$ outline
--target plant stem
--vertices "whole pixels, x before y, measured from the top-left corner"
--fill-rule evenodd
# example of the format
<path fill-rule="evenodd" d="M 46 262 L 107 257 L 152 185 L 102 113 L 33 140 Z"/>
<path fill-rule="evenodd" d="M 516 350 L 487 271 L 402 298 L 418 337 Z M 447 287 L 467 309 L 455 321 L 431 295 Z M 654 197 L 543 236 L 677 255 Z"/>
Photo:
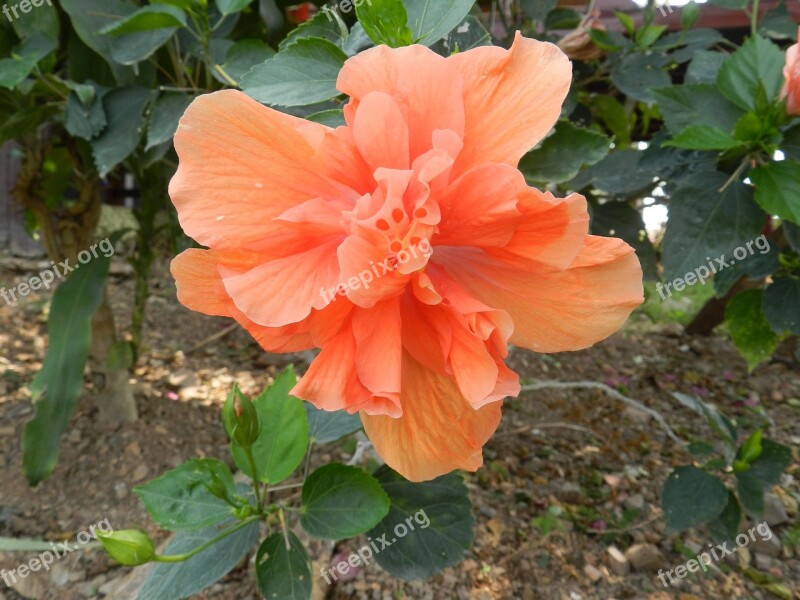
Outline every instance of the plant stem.
<path fill-rule="evenodd" d="M 245 453 L 251 473 L 257 506 L 259 511 L 263 509 L 261 496 L 260 483 L 258 479 L 258 474 L 254 457 L 251 446 L 243 449 Z"/>
<path fill-rule="evenodd" d="M 257 521 L 260 517 L 254 517 L 241 522 L 234 526 L 225 530 L 219 535 L 191 551 L 183 554 L 162 556 L 157 554 L 153 560 L 154 562 L 171 563 L 183 562 L 191 558 L 215 544 L 252 523 Z"/>
<path fill-rule="evenodd" d="M 754 36 L 757 34 L 757 30 L 759 7 L 759 0 L 753 0 L 753 6 L 751 16 L 751 35 Z"/>

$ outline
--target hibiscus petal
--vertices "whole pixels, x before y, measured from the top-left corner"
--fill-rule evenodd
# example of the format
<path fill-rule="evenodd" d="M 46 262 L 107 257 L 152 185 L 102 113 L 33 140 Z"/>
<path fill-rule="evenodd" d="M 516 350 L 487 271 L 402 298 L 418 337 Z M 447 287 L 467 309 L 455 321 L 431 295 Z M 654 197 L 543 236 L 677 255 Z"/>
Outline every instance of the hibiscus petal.
<path fill-rule="evenodd" d="M 456 164 L 455 171 L 462 172 L 477 164 L 488 162 L 499 162 L 516 166 L 520 158 L 548 133 L 558 118 L 571 82 L 571 64 L 561 50 L 553 44 L 524 38 L 518 32 L 512 46 L 508 51 L 498 47 L 480 47 L 447 58 L 464 76 L 464 103 L 466 118 L 464 142 L 465 146 Z"/>
<path fill-rule="evenodd" d="M 397 405 L 399 414 L 400 404 L 402 343 L 401 336 L 401 321 L 399 297 L 379 303 L 370 310 L 356 309 L 353 314 L 352 329 L 356 344 L 356 371 L 361 382 L 375 395 L 393 399 Z"/>
<path fill-rule="evenodd" d="M 411 160 L 431 149 L 433 132 L 438 129 L 450 129 L 460 136 L 464 133 L 464 117 L 462 97 L 462 78 L 459 72 L 448 65 L 446 59 L 424 47 L 416 45 L 396 49 L 380 46 L 364 51 L 346 61 L 339 74 L 336 88 L 350 96 L 350 102 L 345 108 L 345 114 L 348 124 L 352 125 L 362 100 L 371 92 L 383 92 L 395 99 L 410 128 L 410 156 Z M 375 123 L 376 128 L 382 127 L 384 123 Z"/>
<path fill-rule="evenodd" d="M 501 417 L 501 403 L 497 402 L 476 410 L 464 399 L 453 379 L 423 366 L 406 353 L 403 358 L 401 403 L 403 408 L 403 417 L 372 416 L 362 412 L 361 417 L 367 434 L 379 454 L 389 466 L 411 481 L 426 481 L 459 468 L 475 472 L 482 464 L 482 447 L 497 428 Z"/>
<path fill-rule="evenodd" d="M 181 225 L 186 233 L 203 245 L 216 248 L 240 249 L 269 237 L 270 220 L 288 209 L 316 197 L 357 199 L 358 194 L 346 186 L 324 175 L 325 158 L 307 140 L 315 137 L 326 138 L 326 128 L 267 108 L 238 91 L 229 90 L 202 96 L 196 99 L 184 114 L 175 136 L 175 145 L 181 164 L 170 184 L 170 195 L 177 209 Z M 319 136 L 308 136 L 309 128 L 319 128 Z M 272 227 L 277 229 L 285 225 L 278 224 Z"/>
<path fill-rule="evenodd" d="M 353 124 L 353 133 L 356 144 L 362 156 L 373 171 L 380 168 L 399 169 L 406 169 L 410 166 L 408 126 L 400 109 L 394 99 L 386 93 L 374 92 L 366 95 L 357 108 Z"/>
<path fill-rule="evenodd" d="M 307 317 L 314 308 L 323 310 L 328 304 L 323 291 L 337 284 L 339 269 L 336 251 L 337 241 L 332 241 L 288 257 L 272 260 L 240 274 L 223 272 L 223 285 L 238 309 L 254 322 L 263 326 L 277 327 L 301 321 Z"/>
<path fill-rule="evenodd" d="M 503 257 L 476 249 L 447 247 L 439 248 L 432 258 L 440 263 L 454 279 L 487 305 L 507 311 L 513 319 L 515 328 L 510 343 L 540 352 L 555 352 L 583 349 L 611 335 L 621 327 L 635 307 L 643 301 L 642 270 L 632 248 L 619 239 L 588 236 L 584 246 L 571 266 L 565 270 L 559 270 L 547 265 L 512 255 Z"/>

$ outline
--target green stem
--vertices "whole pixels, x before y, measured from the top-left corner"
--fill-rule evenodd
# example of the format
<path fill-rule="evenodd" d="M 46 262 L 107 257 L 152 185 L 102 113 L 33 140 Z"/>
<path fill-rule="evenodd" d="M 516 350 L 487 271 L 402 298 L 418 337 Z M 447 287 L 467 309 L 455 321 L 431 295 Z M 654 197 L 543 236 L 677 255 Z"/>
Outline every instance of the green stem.
<path fill-rule="evenodd" d="M 245 453 L 251 473 L 257 506 L 258 510 L 261 511 L 263 507 L 262 503 L 260 485 L 258 478 L 258 474 L 254 457 L 252 450 L 252 447 L 243 448 Z"/>
<path fill-rule="evenodd" d="M 187 553 L 175 555 L 170 555 L 164 556 L 160 555 L 156 555 L 153 562 L 170 563 L 184 562 L 229 536 L 256 521 L 260 518 L 258 516 L 247 520 L 243 521 L 235 526 L 225 530 L 219 535 L 202 545 Z"/>
<path fill-rule="evenodd" d="M 753 5 L 751 17 L 751 33 L 753 37 L 757 34 L 757 30 L 759 7 L 759 0 L 753 0 Z"/>

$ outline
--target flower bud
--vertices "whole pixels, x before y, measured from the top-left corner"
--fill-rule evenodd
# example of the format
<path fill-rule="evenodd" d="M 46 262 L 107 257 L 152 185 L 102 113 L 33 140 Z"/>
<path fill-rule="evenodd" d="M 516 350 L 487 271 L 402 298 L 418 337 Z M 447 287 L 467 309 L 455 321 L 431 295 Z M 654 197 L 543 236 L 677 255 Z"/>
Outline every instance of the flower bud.
<path fill-rule="evenodd" d="M 227 400 L 223 410 L 223 421 L 226 432 L 232 442 L 236 445 L 246 449 L 251 447 L 259 437 L 261 426 L 256 408 L 250 399 L 239 391 L 235 384 L 233 389 Z"/>
<path fill-rule="evenodd" d="M 577 28 L 562 38 L 558 43 L 559 48 L 572 60 L 588 61 L 598 59 L 603 56 L 604 50 L 598 47 L 589 35 L 589 31 L 594 29 L 602 31 L 606 29 L 604 25 L 599 18 L 599 13 L 595 13 L 584 18 Z"/>
<path fill-rule="evenodd" d="M 156 555 L 154 543 L 146 532 L 139 530 L 124 530 L 107 533 L 97 532 L 97 536 L 110 557 L 124 566 L 133 567 L 146 564 L 152 560 Z"/>

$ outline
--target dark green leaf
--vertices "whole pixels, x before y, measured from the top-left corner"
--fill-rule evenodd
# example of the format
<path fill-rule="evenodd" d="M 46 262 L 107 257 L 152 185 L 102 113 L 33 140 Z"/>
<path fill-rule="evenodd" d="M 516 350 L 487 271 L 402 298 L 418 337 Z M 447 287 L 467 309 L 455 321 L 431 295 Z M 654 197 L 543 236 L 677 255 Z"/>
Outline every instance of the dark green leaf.
<path fill-rule="evenodd" d="M 368 2 L 355 3 L 356 11 L 359 21 L 368 35 L 376 45 L 383 44 L 394 48 L 411 45 L 413 35 L 407 24 L 408 16 L 402 0 L 372 0 Z"/>
<path fill-rule="evenodd" d="M 523 157 L 519 167 L 527 179 L 537 182 L 560 183 L 570 180 L 575 177 L 583 166 L 595 164 L 608 154 L 610 147 L 610 140 L 600 133 L 579 127 L 563 119 L 556 124 L 554 132 L 541 143 L 539 147 Z"/>
<path fill-rule="evenodd" d="M 580 173 L 572 182 L 571 187 L 578 190 L 588 185 L 593 184 L 595 188 L 611 195 L 625 195 L 641 191 L 651 186 L 655 178 L 652 170 L 640 168 L 639 161 L 644 153 L 631 149 L 625 149 L 609 153 L 604 159 Z"/>
<path fill-rule="evenodd" d="M 51 39 L 57 42 L 59 35 L 59 28 L 58 13 L 56 7 L 51 0 L 38 0 L 39 6 L 34 5 L 35 9 L 23 17 L 11 21 L 14 30 L 19 38 L 24 40 L 37 34 L 42 34 Z"/>
<path fill-rule="evenodd" d="M 750 462 L 750 468 L 746 473 L 757 480 L 763 486 L 764 490 L 768 490 L 779 483 L 783 472 L 788 468 L 792 461 L 792 453 L 791 448 L 764 438 L 761 443 L 762 447 L 762 451 L 758 458 Z"/>
<path fill-rule="evenodd" d="M 770 163 L 757 167 L 750 172 L 750 177 L 756 187 L 755 198 L 758 204 L 768 213 L 800 225 L 800 162 L 791 160 Z"/>
<path fill-rule="evenodd" d="M 526 18 L 541 22 L 543 21 L 550 12 L 557 4 L 557 0 L 521 0 L 521 6 L 523 14 Z"/>
<path fill-rule="evenodd" d="M 13 89 L 26 79 L 40 61 L 57 48 L 57 40 L 40 33 L 36 33 L 12 50 L 12 58 L 5 58 L 0 61 L 0 87 Z"/>
<path fill-rule="evenodd" d="M 151 91 L 146 88 L 118 88 L 111 91 L 104 97 L 103 102 L 108 124 L 104 132 L 91 142 L 96 166 L 101 177 L 105 177 L 116 166 L 127 158 L 137 148 L 143 132 L 144 124 L 143 113 L 151 98 Z"/>
<path fill-rule="evenodd" d="M 155 523 L 164 529 L 175 531 L 193 531 L 217 524 L 231 518 L 233 507 L 210 492 L 207 486 L 215 480 L 214 476 L 223 483 L 232 496 L 235 491 L 234 483 L 229 467 L 215 459 L 194 459 L 143 485 L 133 489 Z"/>
<path fill-rule="evenodd" d="M 683 466 L 675 469 L 666 480 L 662 493 L 661 503 L 668 531 L 676 532 L 711 522 L 718 518 L 723 512 L 728 502 L 728 491 L 723 483 L 717 478 L 694 466 Z"/>
<path fill-rule="evenodd" d="M 454 53 L 459 52 L 463 52 L 477 47 L 491 45 L 491 34 L 486 30 L 481 21 L 472 15 L 469 15 L 463 22 L 450 32 L 450 34 L 438 42 L 432 45 L 431 49 L 443 56 L 449 56 Z"/>
<path fill-rule="evenodd" d="M 548 13 L 546 18 L 545 25 L 546 30 L 565 30 L 574 29 L 578 27 L 582 18 L 580 14 L 573 9 L 567 8 L 555 8 Z"/>
<path fill-rule="evenodd" d="M 347 57 L 341 49 L 329 41 L 317 38 L 304 38 L 289 46 L 264 63 L 255 67 L 245 75 L 240 82 L 242 90 L 258 101 L 267 104 L 286 106 L 299 106 L 317 103 L 333 98 L 339 95 L 336 85 L 338 74 Z"/>
<path fill-rule="evenodd" d="M 311 38 L 318 38 L 325 39 L 338 45 L 342 40 L 342 32 L 338 24 L 331 15 L 331 10 L 323 10 L 290 32 L 279 44 L 279 50 L 283 50 L 300 39 Z"/>
<path fill-rule="evenodd" d="M 776 100 L 783 84 L 782 70 L 784 65 L 784 54 L 774 43 L 757 35 L 748 40 L 724 62 L 718 74 L 717 85 L 720 92 L 736 105 L 746 110 L 755 110 L 759 108 L 757 101 L 759 89 L 763 89 L 768 103 Z"/>
<path fill-rule="evenodd" d="M 268 45 L 262 41 L 257 39 L 245 39 L 237 42 L 226 52 L 225 63 L 222 67 L 226 74 L 236 82 L 238 83 L 245 74 L 255 66 L 262 63 L 271 58 L 275 55 L 275 51 Z"/>
<path fill-rule="evenodd" d="M 800 125 L 795 125 L 784 132 L 782 142 L 780 143 L 780 147 L 785 153 L 787 157 L 800 162 Z"/>
<path fill-rule="evenodd" d="M 619 62 L 611 71 L 611 80 L 623 93 L 632 98 L 643 102 L 652 103 L 654 98 L 650 90 L 667 87 L 671 81 L 669 76 L 662 68 L 665 62 L 663 55 L 654 53 L 652 54 L 631 54 Z"/>
<path fill-rule="evenodd" d="M 414 42 L 429 46 L 443 38 L 462 22 L 469 13 L 475 0 L 452 0 L 445 2 L 438 0 L 404 0 L 408 15 L 408 23 L 414 35 Z"/>
<path fill-rule="evenodd" d="M 786 332 L 796 335 L 800 335 L 800 281 L 796 277 L 786 276 L 775 280 L 764 292 L 762 307 L 765 317 L 774 331 L 779 334 Z"/>
<path fill-rule="evenodd" d="M 259 589 L 263 597 L 267 599 L 294 600 L 307 600 L 311 597 L 312 585 L 312 575 L 309 557 L 303 545 L 294 533 L 290 531 L 287 534 L 289 548 L 283 533 L 276 533 L 266 538 L 259 548 L 256 559 L 256 573 Z"/>
<path fill-rule="evenodd" d="M 684 129 L 676 136 L 671 140 L 664 143 L 663 146 L 670 147 L 670 146 L 694 150 L 718 150 L 722 151 L 732 149 L 741 146 L 741 142 L 725 131 L 712 126 L 702 125 L 693 125 Z"/>
<path fill-rule="evenodd" d="M 746 472 L 736 474 L 736 480 L 738 496 L 742 505 L 749 514 L 759 516 L 763 514 L 765 507 L 765 491 L 758 479 Z"/>
<path fill-rule="evenodd" d="M 738 500 L 734 494 L 728 491 L 728 501 L 722 513 L 714 520 L 708 524 L 709 530 L 715 542 L 719 543 L 728 542 L 732 542 L 736 536 L 741 522 L 741 511 Z"/>
<path fill-rule="evenodd" d="M 34 486 L 49 476 L 56 466 L 61 436 L 68 424 L 83 386 L 83 372 L 88 358 L 92 316 L 102 301 L 110 260 L 101 254 L 85 265 L 70 265 L 76 269 L 54 293 L 48 321 L 48 350 L 41 369 L 37 374 L 30 387 L 35 413 L 34 418 L 26 424 L 22 440 L 23 466 L 26 478 Z"/>
<path fill-rule="evenodd" d="M 146 150 L 172 140 L 180 119 L 192 101 L 194 97 L 181 93 L 166 93 L 161 95 L 156 102 L 149 121 L 147 136 Z"/>
<path fill-rule="evenodd" d="M 158 563 L 152 568 L 142 589 L 137 596 L 137 600 L 160 600 L 188 598 L 213 585 L 234 569 L 250 551 L 258 540 L 259 530 L 259 522 L 253 522 L 188 560 L 184 562 L 172 563 Z M 201 531 L 177 533 L 167 547 L 164 554 L 173 555 L 189 552 L 210 541 L 222 533 L 222 529 L 218 527 L 210 527 Z"/>
<path fill-rule="evenodd" d="M 597 235 L 620 238 L 633 247 L 644 272 L 645 279 L 654 280 L 658 279 L 657 270 L 657 259 L 655 250 L 647 235 L 641 212 L 633 208 L 626 202 L 611 201 L 601 205 L 594 206 L 591 212 L 591 233 Z"/>
<path fill-rule="evenodd" d="M 734 448 L 738 441 L 738 435 L 737 428 L 727 417 L 712 406 L 706 403 L 697 396 L 692 396 L 678 392 L 673 392 L 672 395 L 682 404 L 704 417 L 714 431 L 729 447 Z"/>
<path fill-rule="evenodd" d="M 754 253 L 745 260 L 738 261 L 714 275 L 714 287 L 716 296 L 721 297 L 726 295 L 737 281 L 743 276 L 755 279 L 762 279 L 774 273 L 780 267 L 779 258 L 780 253 L 775 245 L 769 245 L 766 237 L 762 235 L 754 241 L 759 252 L 758 254 Z M 761 247 L 765 244 L 766 249 Z"/>
<path fill-rule="evenodd" d="M 222 15 L 228 15 L 240 12 L 252 3 L 253 0 L 215 0 L 219 10 Z"/>
<path fill-rule="evenodd" d="M 685 84 L 715 84 L 719 70 L 726 58 L 726 55 L 720 52 L 700 50 L 696 52 L 688 67 L 685 79 Z"/>
<path fill-rule="evenodd" d="M 309 426 L 309 437 L 316 443 L 322 444 L 332 442 L 337 440 L 362 428 L 361 418 L 357 414 L 349 414 L 343 410 L 331 412 L 318 409 L 309 403 L 305 403 L 305 407 Z"/>
<path fill-rule="evenodd" d="M 333 463 L 319 468 L 310 475 L 303 486 L 301 524 L 308 533 L 318 538 L 338 540 L 352 537 L 363 533 L 373 527 L 385 517 L 389 509 L 389 498 L 375 479 L 359 468 Z"/>
<path fill-rule="evenodd" d="M 161 4 L 152 4 L 143 7 L 131 14 L 107 25 L 99 31 L 103 34 L 117 36 L 151 30 L 167 28 L 175 29 L 186 26 L 186 14 L 180 9 L 173 6 Z"/>
<path fill-rule="evenodd" d="M 673 86 L 652 91 L 661 111 L 668 129 L 675 135 L 687 127 L 701 123 L 727 131 L 731 131 L 743 112 L 719 93 L 714 85 L 695 84 L 689 85 Z"/>
<path fill-rule="evenodd" d="M 297 380 L 293 367 L 289 367 L 282 373 L 273 382 L 254 402 L 261 426 L 261 433 L 252 448 L 259 480 L 271 484 L 275 484 L 288 478 L 301 463 L 308 447 L 308 424 L 303 401 L 289 395 Z M 233 447 L 232 452 L 237 465 L 245 474 L 253 476 L 244 452 L 241 448 Z"/>
<path fill-rule="evenodd" d="M 762 362 L 770 358 L 777 347 L 780 340 L 779 336 L 775 334 L 764 316 L 761 308 L 763 289 L 753 289 L 741 292 L 732 298 L 728 303 L 725 310 L 725 318 L 729 328 L 732 340 L 746 361 L 750 370 Z"/>
<path fill-rule="evenodd" d="M 728 175 L 720 172 L 700 172 L 686 180 L 676 191 L 670 200 L 670 215 L 664 239 L 664 277 L 668 280 L 679 278 L 702 267 L 708 269 L 708 263 L 715 267 L 714 259 L 723 255 L 730 256 L 734 249 L 757 236 L 763 226 L 764 214 L 754 202 L 751 188 L 740 182 L 732 182 L 723 193 L 718 192 L 728 179 Z"/>
<path fill-rule="evenodd" d="M 452 473 L 427 482 L 415 483 L 406 480 L 387 466 L 383 466 L 374 474 L 388 495 L 391 503 L 389 512 L 383 520 L 368 533 L 369 539 L 382 540 L 391 544 L 377 555 L 377 562 L 389 573 L 404 580 L 426 579 L 436 573 L 459 562 L 470 548 L 473 538 L 471 507 L 468 492 L 459 474 Z"/>
<path fill-rule="evenodd" d="M 17 111 L 0 125 L 0 143 L 4 143 L 36 130 L 48 120 L 56 111 L 53 106 L 41 105 Z"/>
<path fill-rule="evenodd" d="M 785 2 L 782 0 L 773 8 L 772 8 L 762 15 L 759 24 L 759 33 L 774 39 L 785 40 L 793 40 L 797 34 L 797 26 L 792 19 L 786 6 Z"/>
<path fill-rule="evenodd" d="M 103 100 L 107 90 L 98 88 L 95 98 L 88 107 L 83 104 L 74 92 L 69 94 L 65 114 L 65 128 L 72 135 L 86 140 L 90 140 L 101 133 L 107 123 Z"/>

